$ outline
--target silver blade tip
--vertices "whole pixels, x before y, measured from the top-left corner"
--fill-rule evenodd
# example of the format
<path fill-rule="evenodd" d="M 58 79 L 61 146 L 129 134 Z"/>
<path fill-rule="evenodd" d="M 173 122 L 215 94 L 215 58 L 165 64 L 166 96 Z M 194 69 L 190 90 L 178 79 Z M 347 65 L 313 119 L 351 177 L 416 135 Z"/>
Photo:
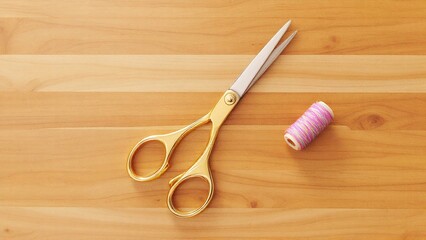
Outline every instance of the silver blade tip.
<path fill-rule="evenodd" d="M 289 20 L 283 25 L 282 29 L 287 28 L 289 27 L 292 21 L 293 20 Z"/>

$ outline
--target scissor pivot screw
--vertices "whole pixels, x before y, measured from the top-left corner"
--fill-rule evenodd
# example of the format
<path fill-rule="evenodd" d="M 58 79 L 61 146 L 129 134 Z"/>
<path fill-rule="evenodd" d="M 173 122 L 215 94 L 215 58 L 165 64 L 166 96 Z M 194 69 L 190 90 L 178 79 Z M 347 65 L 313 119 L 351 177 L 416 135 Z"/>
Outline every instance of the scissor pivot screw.
<path fill-rule="evenodd" d="M 224 100 L 225 98 L 225 103 L 228 105 L 233 105 L 236 101 L 236 96 L 234 94 L 230 93 L 228 93 L 227 95 L 226 93 Z"/>

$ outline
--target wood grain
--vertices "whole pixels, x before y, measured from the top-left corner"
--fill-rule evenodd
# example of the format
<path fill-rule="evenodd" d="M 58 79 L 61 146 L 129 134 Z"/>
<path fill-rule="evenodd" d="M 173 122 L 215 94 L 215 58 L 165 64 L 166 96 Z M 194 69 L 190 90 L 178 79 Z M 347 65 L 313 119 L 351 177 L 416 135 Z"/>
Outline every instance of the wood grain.
<path fill-rule="evenodd" d="M 224 126 L 211 160 L 216 186 L 216 196 L 210 206 L 214 208 L 242 208 L 246 207 L 273 208 L 310 208 L 314 207 L 337 208 L 423 208 L 426 203 L 426 167 L 423 163 L 426 152 L 426 131 L 382 131 L 367 133 L 363 131 L 354 131 L 344 127 L 332 127 L 304 152 L 295 152 L 283 145 L 282 132 L 287 126 Z M 136 183 L 128 177 L 124 164 L 130 147 L 142 137 L 152 134 L 172 131 L 175 127 L 149 127 L 145 128 L 123 128 L 12 130 L 2 130 L 0 135 L 2 167 L 0 171 L 1 206 L 54 206 L 127 207 L 165 207 L 165 197 L 168 190 L 168 180 L 188 168 L 202 151 L 208 137 L 208 127 L 192 133 L 177 150 L 172 161 L 172 168 L 158 182 Z M 145 168 L 153 169 L 157 166 L 162 154 L 144 155 Z M 183 205 L 192 206 L 202 203 L 200 198 L 185 199 Z M 202 184 L 194 186 L 202 191 Z"/>
<path fill-rule="evenodd" d="M 114 127 L 131 127 L 169 125 L 187 125 L 206 113 L 215 104 L 221 93 L 136 93 L 64 93 L 60 92 L 36 93 L 5 92 L 0 94 L 0 128 L 27 128 Z M 426 130 L 426 94 L 422 93 L 403 94 L 369 93 L 253 93 L 248 93 L 229 117 L 225 124 L 247 125 L 288 125 L 295 121 L 313 102 L 321 100 L 331 104 L 337 116 L 334 124 L 343 125 L 351 129 Z"/>
<path fill-rule="evenodd" d="M 10 55 L 0 57 L 0 91 L 41 92 L 223 92 L 239 74 L 254 56 L 250 55 L 145 55 L 141 56 L 127 55 L 105 55 L 101 56 L 87 55 L 72 56 L 68 55 L 57 56 L 53 55 Z M 249 92 L 341 92 L 356 93 L 361 92 L 390 93 L 426 92 L 426 82 L 423 78 L 426 74 L 426 56 L 384 56 L 363 55 L 359 56 L 347 55 L 282 55 Z"/>
<path fill-rule="evenodd" d="M 426 2 L 422 0 L 321 0 L 277 0 L 195 1 L 143 0 L 139 1 L 95 0 L 55 1 L 1 0 L 0 9 L 0 240 L 38 239 L 253 239 L 331 240 L 352 239 L 426 239 L 426 115 Z M 211 166 L 215 183 L 215 195 L 206 212 L 192 219 L 178 219 L 169 212 L 165 203 L 169 180 L 188 168 L 201 153 L 207 141 L 210 126 L 204 126 L 185 138 L 174 154 L 170 170 L 158 180 L 146 183 L 135 182 L 127 174 L 125 166 L 127 154 L 135 143 L 148 135 L 173 131 L 193 121 L 206 113 L 277 29 L 288 19 L 293 19 L 291 31 L 298 29 L 299 33 L 284 54 L 242 100 L 222 127 L 211 157 Z M 326 101 L 334 111 L 336 120 L 305 151 L 295 151 L 284 144 L 283 132 L 316 100 Z M 203 203 L 204 185 L 200 182 L 189 182 L 175 194 L 179 207 L 190 208 Z M 162 145 L 151 143 L 138 153 L 137 169 L 145 172 L 156 169 L 163 154 Z"/>
<path fill-rule="evenodd" d="M 349 0 L 323 0 L 319 2 L 314 0 L 290 0 L 286 1 L 274 0 L 267 0 L 260 2 L 253 0 L 238 0 L 234 1 L 220 0 L 204 1 L 182 0 L 178 1 L 156 0 L 122 1 L 100 0 L 89 1 L 77 0 L 58 3 L 54 0 L 37 1 L 27 0 L 16 1 L 12 0 L 3 0 L 0 10 L 0 17 L 29 17 L 33 18 L 48 17 L 64 18 L 69 17 L 121 18 L 128 17 L 132 18 L 155 17 L 167 18 L 172 17 L 194 18 L 201 17 L 223 18 L 228 17 L 246 18 L 250 16 L 260 18 L 281 17 L 285 14 L 295 17 L 300 16 L 309 16 L 313 18 L 323 18 L 330 16 L 337 18 L 360 18 L 370 16 L 380 18 L 425 17 L 423 13 L 424 7 L 422 0 L 399 1 L 395 0 L 377 0 L 373 1 L 363 0 L 356 2 Z"/>
<path fill-rule="evenodd" d="M 7 218 L 0 219 L 0 224 L 6 226 L 0 234 L 0 236 L 20 239 L 37 238 L 41 235 L 54 239 L 58 238 L 77 239 L 140 239 L 141 236 L 152 239 L 194 239 L 198 238 L 231 239 L 263 238 L 274 239 L 290 239 L 294 240 L 309 239 L 319 240 L 332 239 L 363 239 L 367 238 L 382 239 L 422 239 L 425 233 L 426 212 L 422 210 L 402 210 L 354 209 L 298 209 L 294 210 L 280 209 L 229 209 L 209 209 L 201 216 L 183 221 L 173 217 L 164 209 L 156 209 L 132 208 L 128 209 L 82 208 L 24 208 L 0 207 L 0 213 Z M 47 221 L 51 224 L 39 224 Z"/>
<path fill-rule="evenodd" d="M 6 54 L 235 54 L 255 54 L 281 25 L 289 19 L 293 19 L 292 29 L 299 29 L 298 44 L 289 45 L 287 54 L 426 54 L 426 46 L 424 37 L 426 33 L 425 10 L 423 0 L 404 2 L 394 1 L 347 1 L 331 0 L 318 2 L 312 0 L 294 1 L 266 1 L 260 4 L 255 1 L 213 1 L 209 3 L 199 3 L 195 1 L 177 1 L 173 4 L 167 1 L 97 1 L 89 2 L 81 0 L 58 4 L 54 1 L 42 2 L 26 1 L 6 1 L 0 9 L 0 52 Z"/>

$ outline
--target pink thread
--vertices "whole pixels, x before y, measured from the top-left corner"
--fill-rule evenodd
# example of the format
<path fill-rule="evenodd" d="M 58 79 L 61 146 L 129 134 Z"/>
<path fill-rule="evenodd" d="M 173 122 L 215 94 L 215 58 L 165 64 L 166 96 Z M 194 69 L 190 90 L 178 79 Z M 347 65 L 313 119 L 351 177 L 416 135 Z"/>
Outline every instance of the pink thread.
<path fill-rule="evenodd" d="M 332 122 L 334 115 L 332 109 L 328 105 L 321 101 L 319 101 L 311 105 L 300 118 L 287 129 L 284 137 L 287 144 L 296 150 L 300 150 L 304 148 L 311 142 Z"/>

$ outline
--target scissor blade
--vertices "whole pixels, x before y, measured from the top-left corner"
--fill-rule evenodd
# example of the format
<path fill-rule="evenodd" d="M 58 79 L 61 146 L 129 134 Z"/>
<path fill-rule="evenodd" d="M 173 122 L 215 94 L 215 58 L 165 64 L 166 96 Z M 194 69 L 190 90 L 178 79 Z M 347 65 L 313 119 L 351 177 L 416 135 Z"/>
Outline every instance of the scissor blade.
<path fill-rule="evenodd" d="M 241 97 L 242 97 L 259 71 L 262 67 L 276 46 L 291 24 L 291 19 L 280 29 L 264 47 L 237 79 L 231 87 L 230 89 L 234 91 Z"/>
<path fill-rule="evenodd" d="M 294 31 L 291 35 L 276 48 L 275 49 L 268 58 L 251 83 L 250 84 L 244 93 L 245 94 L 251 87 L 266 71 L 272 64 L 280 55 L 282 52 L 288 45 L 295 36 L 297 33 L 297 31 Z"/>

